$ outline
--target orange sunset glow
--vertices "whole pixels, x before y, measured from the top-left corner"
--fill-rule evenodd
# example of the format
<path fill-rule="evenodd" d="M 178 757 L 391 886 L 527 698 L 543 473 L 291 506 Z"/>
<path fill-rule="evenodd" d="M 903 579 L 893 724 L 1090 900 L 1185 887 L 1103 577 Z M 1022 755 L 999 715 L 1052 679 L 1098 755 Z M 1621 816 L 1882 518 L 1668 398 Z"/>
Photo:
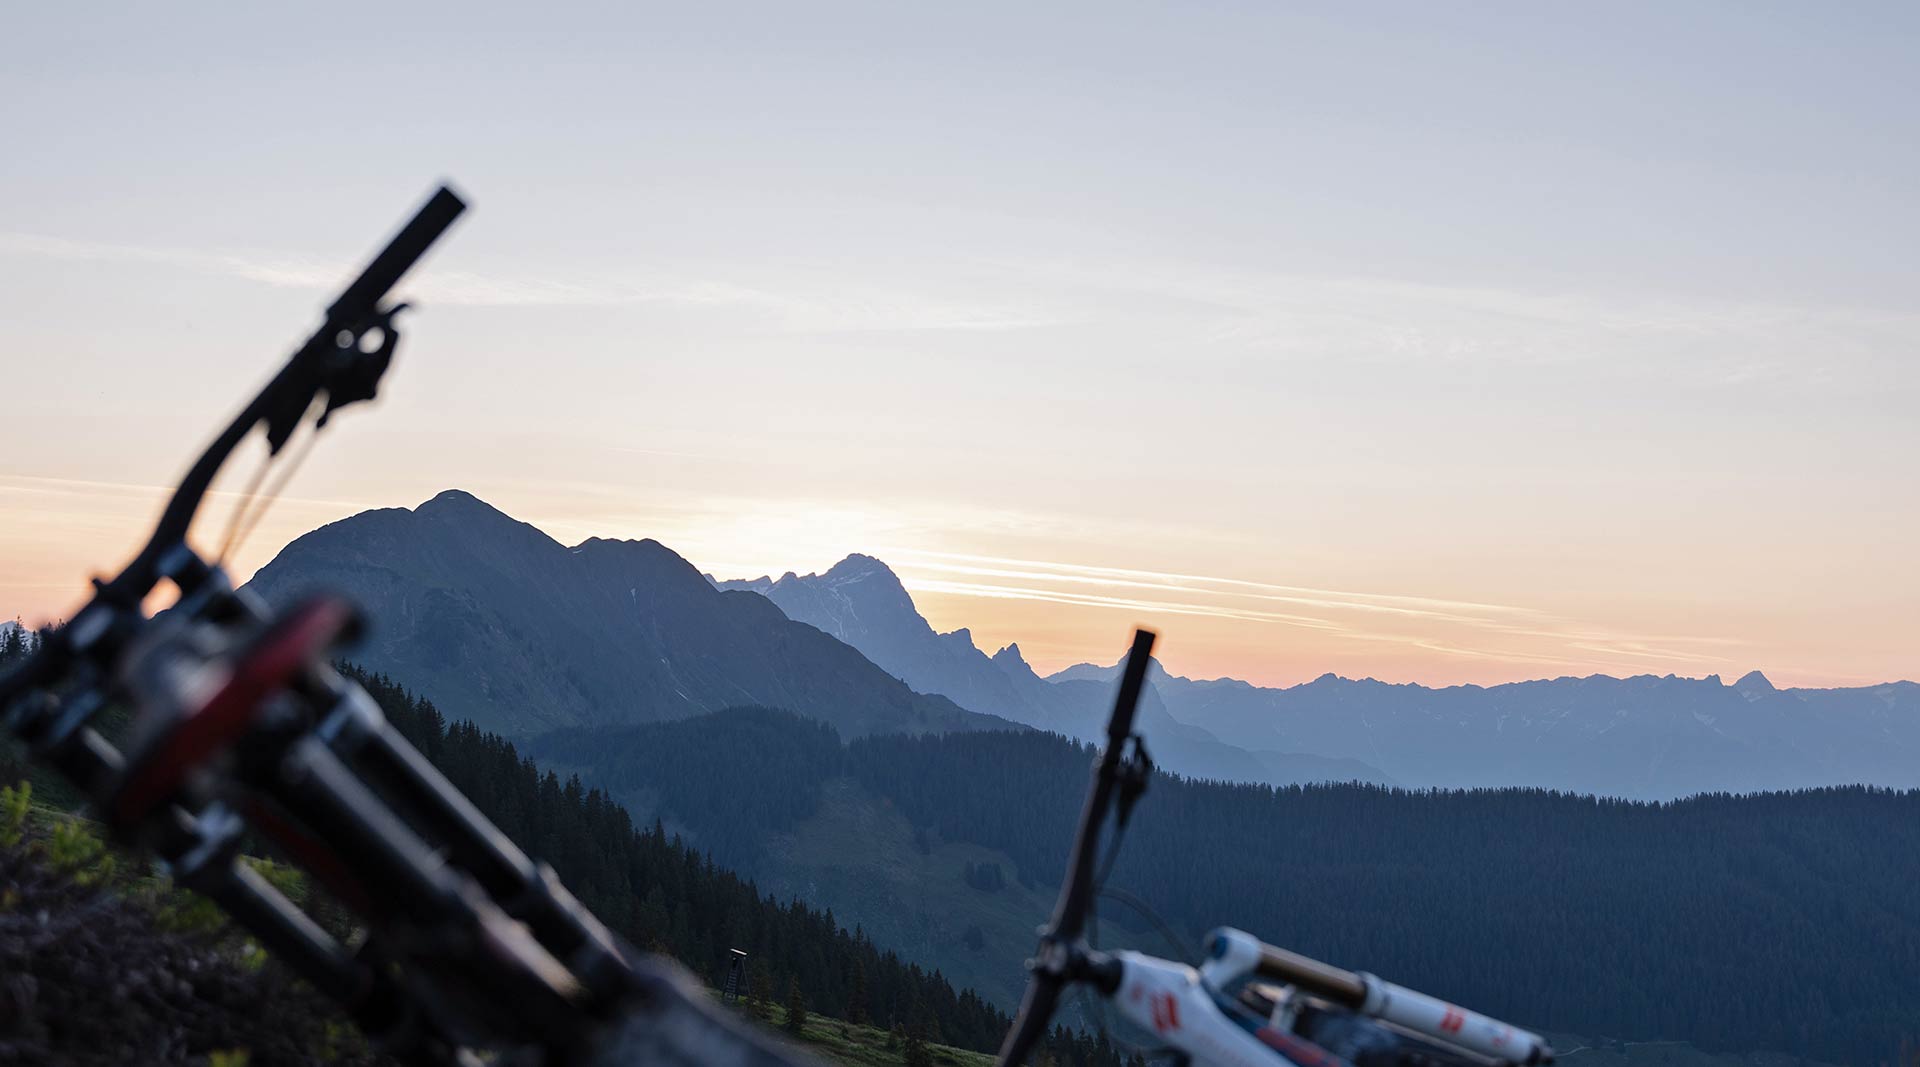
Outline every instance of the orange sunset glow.
<path fill-rule="evenodd" d="M 474 210 L 406 285 L 408 342 L 374 408 L 346 413 L 231 565 L 245 576 L 306 529 L 372 507 L 409 507 L 459 486 L 570 544 L 591 536 L 658 539 L 720 579 L 823 570 L 850 551 L 886 559 L 939 629 L 969 628 L 984 649 L 1016 641 L 1041 669 L 1116 658 L 1131 624 L 1157 625 L 1173 671 L 1283 684 L 1334 673 L 1440 684 L 1588 673 L 1768 674 L 1782 684 L 1849 685 L 1920 676 L 1918 371 L 1913 214 L 1896 194 L 1918 179 L 1890 98 L 1840 76 L 1810 80 L 1826 122 L 1770 81 L 1726 82 L 1690 65 L 1641 70 L 1627 99 L 1468 34 L 1433 26 L 1418 49 L 1378 54 L 1337 33 L 1280 67 L 1250 52 L 1241 68 L 1127 20 L 1071 27 L 1089 66 L 931 14 L 939 32 L 901 15 L 861 23 L 856 59 L 803 71 L 784 50 L 718 67 L 663 25 L 643 56 L 581 39 L 581 54 L 476 83 L 459 57 L 404 45 L 426 22 L 355 47 L 366 69 L 319 109 L 306 94 L 330 69 L 265 25 L 223 25 L 234 55 L 273 57 L 288 79 L 234 94 L 163 49 L 133 49 L 86 82 L 36 67 L 37 105 L 8 114 L 10 141 L 43 145 L 0 169 L 0 306 L 12 356 L 0 400 L 0 614 L 47 621 L 73 610 L 88 576 L 121 564 L 192 453 L 308 327 L 319 299 L 355 270 L 395 211 L 441 174 L 458 175 Z M 1243 12 L 1286 40 L 1331 30 Z M 906 57 L 930 40 L 951 40 L 922 80 Z M 1120 71 L 1187 70 L 1154 93 Z M 201 539 L 217 542 L 229 497 L 215 497 Z M 319 168 L 313 143 L 365 146 Z M 124 100 L 164 101 L 162 112 L 132 123 Z M 347 116 L 382 114 L 375 144 Z M 1472 125 L 1435 127 L 1428 114 L 1475 115 Z"/>

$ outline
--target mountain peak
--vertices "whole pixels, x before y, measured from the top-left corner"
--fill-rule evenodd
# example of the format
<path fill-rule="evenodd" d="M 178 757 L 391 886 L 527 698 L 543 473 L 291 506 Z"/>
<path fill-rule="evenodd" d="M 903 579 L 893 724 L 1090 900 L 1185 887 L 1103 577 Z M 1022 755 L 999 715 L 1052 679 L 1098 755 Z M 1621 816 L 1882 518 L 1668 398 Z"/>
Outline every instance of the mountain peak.
<path fill-rule="evenodd" d="M 524 527 L 536 533 L 544 540 L 547 536 L 530 525 L 516 519 L 471 493 L 461 489 L 446 489 L 413 509 L 413 514 L 418 517 L 470 525 L 478 523 L 496 526 Z"/>
<path fill-rule="evenodd" d="M 1740 691 L 1758 693 L 1777 691 L 1776 688 L 1760 670 L 1753 670 L 1740 678 L 1735 684 L 1733 688 Z"/>
<path fill-rule="evenodd" d="M 642 552 L 651 555 L 663 553 L 671 554 L 679 558 L 677 553 L 653 538 L 631 539 L 609 538 L 595 536 L 586 539 L 573 547 L 575 552 L 588 548 L 603 550 Z"/>
<path fill-rule="evenodd" d="M 989 659 L 990 663 L 1019 685 L 1031 685 L 1040 683 L 1040 678 L 1027 661 L 1017 643 L 1010 643 L 992 655 Z"/>
<path fill-rule="evenodd" d="M 828 722 L 844 733 L 909 732 L 1005 725 L 1005 720 L 971 715 L 947 699 L 920 695 L 819 628 L 793 621 L 768 597 L 719 593 L 696 567 L 656 540 L 587 539 L 568 547 L 461 490 L 448 490 L 414 508 L 367 511 L 301 536 L 257 573 L 247 587 L 270 603 L 286 604 L 318 585 L 338 589 L 365 605 L 380 624 L 378 646 L 359 655 L 362 666 L 404 677 L 437 703 L 491 729 L 525 735 L 557 727 L 669 719 L 742 704 L 776 705 Z M 865 612 L 894 598 L 883 583 L 832 589 Z M 895 617 L 873 612 L 880 625 L 895 629 Z"/>
<path fill-rule="evenodd" d="M 941 645 L 949 649 L 963 662 L 977 658 L 981 659 L 984 666 L 984 654 L 974 643 L 970 629 L 964 627 L 952 631 L 935 634 Z"/>
<path fill-rule="evenodd" d="M 442 510 L 463 510 L 482 509 L 489 512 L 499 513 L 493 507 L 467 491 L 459 489 L 446 489 L 417 507 L 415 511 Z"/>
<path fill-rule="evenodd" d="M 882 577 L 897 584 L 898 580 L 893 571 L 882 561 L 874 557 L 858 553 L 852 553 L 834 565 L 821 576 L 838 581 L 850 581 L 876 577 Z"/>

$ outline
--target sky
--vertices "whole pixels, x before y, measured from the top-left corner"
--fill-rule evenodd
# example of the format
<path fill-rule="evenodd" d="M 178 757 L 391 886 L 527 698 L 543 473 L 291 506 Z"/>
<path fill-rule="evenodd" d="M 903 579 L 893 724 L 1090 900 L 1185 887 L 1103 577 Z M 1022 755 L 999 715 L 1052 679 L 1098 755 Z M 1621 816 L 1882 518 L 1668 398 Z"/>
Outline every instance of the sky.
<path fill-rule="evenodd" d="M 721 578 L 817 571 L 855 550 L 888 560 L 936 628 L 968 627 L 987 652 L 1015 640 L 1039 669 L 1116 659 L 1133 624 L 1155 625 L 1174 673 L 1290 685 L 1326 673 L 1451 685 L 1581 673 L 1767 674 L 1779 685 L 1853 685 L 1920 676 L 1920 368 L 1920 210 L 1920 9 L 1899 4 L 1019 4 L 509 5 L 16 5 L 1 17 L 0 312 L 9 351 L 0 396 L 0 616 L 62 618 L 133 552 L 191 455 L 310 329 L 330 295 L 440 179 L 455 181 L 474 207 L 402 291 L 418 304 L 379 405 L 343 413 L 231 565 L 244 577 L 300 532 L 370 507 L 408 507 L 459 486 L 560 538 L 654 537 Z M 232 494 L 215 496 L 200 537 L 217 543 Z"/>

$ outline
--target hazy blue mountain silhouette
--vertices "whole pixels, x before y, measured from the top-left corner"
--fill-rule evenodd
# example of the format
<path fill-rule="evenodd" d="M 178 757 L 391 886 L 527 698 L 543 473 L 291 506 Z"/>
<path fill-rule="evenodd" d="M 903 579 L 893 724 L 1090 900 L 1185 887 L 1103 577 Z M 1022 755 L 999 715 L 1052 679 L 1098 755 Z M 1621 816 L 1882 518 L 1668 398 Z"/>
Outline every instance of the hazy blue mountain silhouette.
<path fill-rule="evenodd" d="M 489 729 L 523 735 L 554 727 L 673 719 L 736 705 L 776 706 L 831 723 L 845 735 L 1003 727 L 1009 723 L 968 712 L 944 697 L 917 694 L 846 645 L 787 618 L 760 595 L 717 591 L 690 563 L 657 542 L 592 539 L 570 547 L 456 489 L 414 508 L 372 510 L 317 529 L 293 542 L 255 576 L 249 587 L 271 602 L 284 603 L 315 587 L 344 591 L 370 611 L 372 630 L 353 658 L 374 670 L 389 673 L 444 706 L 458 708 Z"/>
<path fill-rule="evenodd" d="M 868 658 L 918 691 L 943 694 L 966 708 L 1001 708 L 997 713 L 1028 723 L 1044 718 L 1052 708 L 1032 705 L 1033 692 L 1022 688 L 1006 673 L 991 666 L 973 643 L 967 629 L 938 635 L 919 613 L 907 592 L 887 565 L 868 555 L 850 555 L 822 574 L 714 582 L 719 589 L 752 591 L 766 596 L 789 618 L 813 626 L 862 652 Z"/>
<path fill-rule="evenodd" d="M 1899 682 L 1860 688 L 1778 690 L 1758 670 L 1727 686 L 1717 675 L 1698 680 L 1667 675 L 1566 677 L 1493 686 L 1432 687 L 1325 676 L 1290 688 L 1264 688 L 1235 679 L 1195 680 L 1170 675 L 1156 663 L 1149 679 L 1170 713 L 1242 746 L 1272 746 L 1366 760 L 1407 785 L 1457 787 L 1526 785 L 1654 800 L 1707 792 L 1747 792 L 1842 784 L 1920 787 L 1920 684 Z M 1118 667 L 1080 664 L 1049 676 L 1055 683 L 1076 685 L 1113 678 Z"/>
<path fill-rule="evenodd" d="M 1035 673 L 1014 644 L 989 657 L 976 646 L 968 629 L 938 634 L 918 611 L 907 591 L 887 564 L 868 555 L 850 555 L 824 573 L 713 582 L 720 589 L 761 593 L 792 619 L 809 624 L 848 644 L 917 691 L 947 696 L 962 706 L 1085 740 L 1103 736 L 1114 689 L 1106 679 L 1050 684 Z M 1205 730 L 1171 717 L 1156 693 L 1144 695 L 1138 721 L 1156 760 L 1178 774 L 1224 780 L 1282 783 L 1326 781 L 1390 782 L 1380 771 L 1359 760 L 1325 758 L 1280 751 L 1253 751 L 1225 743 Z"/>

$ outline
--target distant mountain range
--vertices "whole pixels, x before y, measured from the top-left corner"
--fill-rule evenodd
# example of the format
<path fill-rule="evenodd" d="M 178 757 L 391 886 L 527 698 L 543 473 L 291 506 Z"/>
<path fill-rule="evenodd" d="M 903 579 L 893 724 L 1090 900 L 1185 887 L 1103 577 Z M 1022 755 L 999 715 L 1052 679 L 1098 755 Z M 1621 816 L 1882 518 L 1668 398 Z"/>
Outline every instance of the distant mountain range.
<path fill-rule="evenodd" d="M 987 656 L 966 629 L 936 633 L 888 566 L 870 556 L 852 555 L 823 574 L 718 582 L 657 542 L 591 539 L 569 548 L 463 492 L 449 491 L 416 508 L 367 511 L 297 539 L 255 577 L 251 589 L 282 604 L 317 586 L 345 591 L 368 609 L 375 625 L 354 658 L 509 736 L 529 736 L 558 727 L 664 721 L 743 704 L 781 707 L 831 724 L 846 737 L 1032 726 L 1080 738 L 1097 736 L 1109 708 L 1114 667 L 1082 664 L 1042 679 L 1013 644 Z M 1418 787 L 1533 786 L 1645 799 L 1852 783 L 1920 787 L 1920 686 L 1906 681 L 1855 689 L 1776 689 L 1757 671 L 1739 680 L 1592 676 L 1500 685 L 1433 688 L 1327 676 L 1287 689 L 1173 676 L 1156 665 L 1139 724 L 1161 765 L 1188 776 L 1270 783 L 1353 780 Z"/>
<path fill-rule="evenodd" d="M 1426 787 L 1532 786 L 1647 799 L 1664 799 L 1704 792 L 1750 792 L 1857 783 L 1909 788 L 1920 785 L 1920 685 L 1905 681 L 1860 688 L 1779 690 L 1756 670 L 1728 686 L 1717 676 L 1566 677 L 1485 687 L 1469 685 L 1440 688 L 1326 676 L 1288 688 L 1262 688 L 1236 679 L 1195 680 L 1170 675 L 1155 662 L 1149 679 L 1170 714 L 1242 746 L 1281 746 L 1328 756 L 1363 759 L 1403 782 Z M 1110 680 L 1119 667 L 1080 664 L 1050 676 L 1062 685 Z"/>
<path fill-rule="evenodd" d="M 1854 783 L 1920 787 L 1920 685 L 1906 681 L 1855 689 L 1776 689 L 1757 671 L 1728 686 L 1718 678 L 1589 676 L 1500 685 L 1434 688 L 1325 676 L 1299 686 L 1268 689 L 1235 679 L 1197 680 L 1171 675 L 1155 662 L 1142 706 L 1141 727 L 1166 767 L 1191 775 L 1250 781 L 1364 780 L 1420 787 L 1537 787 L 1647 799 L 1667 799 L 1704 792 L 1749 792 Z M 944 693 L 961 704 L 1085 739 L 1101 728 L 1118 665 L 1079 664 L 1039 680 L 1013 644 L 988 657 L 974 646 L 968 630 L 935 633 L 890 568 L 875 558 L 853 554 L 823 574 L 717 582 L 722 588 L 761 592 L 788 614 L 847 642 L 919 691 Z"/>
<path fill-rule="evenodd" d="M 1113 697 L 1113 687 L 1106 678 L 1043 680 L 1026 662 L 1017 644 L 1009 644 L 990 657 L 976 646 L 968 629 L 937 633 L 919 612 L 896 574 L 881 560 L 855 553 L 822 574 L 722 581 L 707 577 L 721 590 L 757 592 L 773 601 L 789 618 L 815 627 L 854 648 L 917 691 L 943 694 L 962 706 L 1085 740 L 1103 736 Z M 1187 776 L 1281 784 L 1322 781 L 1357 781 L 1392 784 L 1382 772 L 1357 759 L 1333 759 L 1279 750 L 1276 745 L 1250 749 L 1227 744 L 1206 730 L 1172 717 L 1156 692 L 1147 692 L 1139 711 L 1138 725 L 1154 758 L 1164 767 Z"/>
<path fill-rule="evenodd" d="M 523 736 L 556 727 L 668 720 L 738 705 L 774 705 L 832 724 L 844 735 L 1005 728 L 1009 722 L 965 710 L 944 696 L 917 694 L 845 644 L 787 617 L 760 595 L 715 590 L 689 563 L 657 542 L 592 539 L 570 548 L 461 491 L 447 491 L 416 508 L 368 511 L 314 530 L 288 545 L 248 586 L 270 602 L 284 604 L 317 587 L 346 592 L 371 613 L 370 635 L 353 658 L 506 735 Z"/>

